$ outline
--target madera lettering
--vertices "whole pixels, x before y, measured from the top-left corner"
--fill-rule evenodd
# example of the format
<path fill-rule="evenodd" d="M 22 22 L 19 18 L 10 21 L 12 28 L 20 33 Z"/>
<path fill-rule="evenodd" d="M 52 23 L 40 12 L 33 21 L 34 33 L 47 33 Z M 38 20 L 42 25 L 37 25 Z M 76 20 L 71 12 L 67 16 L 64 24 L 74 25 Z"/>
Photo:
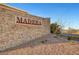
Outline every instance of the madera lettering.
<path fill-rule="evenodd" d="M 41 20 L 33 20 L 25 18 L 19 17 L 17 17 L 17 19 L 16 23 L 28 24 L 37 25 L 41 25 Z"/>

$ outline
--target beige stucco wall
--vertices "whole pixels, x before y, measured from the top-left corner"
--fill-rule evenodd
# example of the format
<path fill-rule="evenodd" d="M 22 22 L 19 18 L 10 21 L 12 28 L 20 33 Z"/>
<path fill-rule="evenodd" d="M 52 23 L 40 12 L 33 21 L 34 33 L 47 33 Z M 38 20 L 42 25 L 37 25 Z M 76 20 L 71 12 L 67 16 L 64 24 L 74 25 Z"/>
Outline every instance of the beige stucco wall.
<path fill-rule="evenodd" d="M 22 11 L 16 10 L 18 9 L 13 9 L 9 7 L 2 5 L 0 5 L 0 51 L 2 51 L 12 47 L 15 47 L 19 45 L 27 42 L 34 39 L 42 36 L 46 34 L 50 33 L 50 29 L 49 24 L 50 26 L 50 20 L 48 18 L 44 18 L 36 16 L 31 15 L 26 12 L 26 13 Z M 27 18 L 28 19 L 33 20 L 37 20 L 41 21 L 41 25 L 27 24 L 17 23 L 17 17 Z"/>

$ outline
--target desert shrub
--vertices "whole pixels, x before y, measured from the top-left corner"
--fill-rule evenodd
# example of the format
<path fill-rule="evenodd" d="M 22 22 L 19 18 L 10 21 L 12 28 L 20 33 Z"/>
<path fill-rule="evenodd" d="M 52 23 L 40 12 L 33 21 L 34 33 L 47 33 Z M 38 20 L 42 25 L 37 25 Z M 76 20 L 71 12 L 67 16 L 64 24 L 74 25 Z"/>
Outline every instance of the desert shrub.
<path fill-rule="evenodd" d="M 79 37 L 74 36 L 70 36 L 69 35 L 68 40 L 74 40 L 79 39 Z"/>
<path fill-rule="evenodd" d="M 71 37 L 68 37 L 68 40 L 71 40 Z"/>
<path fill-rule="evenodd" d="M 72 44 L 76 44 L 77 42 L 73 40 L 70 40 L 69 43 Z"/>
<path fill-rule="evenodd" d="M 58 23 L 53 23 L 50 25 L 50 29 L 51 33 L 60 34 L 61 33 L 61 29 L 60 25 L 56 24 Z"/>
<path fill-rule="evenodd" d="M 47 40 L 44 41 L 47 42 Z"/>
<path fill-rule="evenodd" d="M 43 43 L 43 44 L 48 42 L 46 41 L 48 40 L 45 40 L 40 42 Z"/>
<path fill-rule="evenodd" d="M 44 44 L 46 42 L 42 41 L 40 42 Z"/>

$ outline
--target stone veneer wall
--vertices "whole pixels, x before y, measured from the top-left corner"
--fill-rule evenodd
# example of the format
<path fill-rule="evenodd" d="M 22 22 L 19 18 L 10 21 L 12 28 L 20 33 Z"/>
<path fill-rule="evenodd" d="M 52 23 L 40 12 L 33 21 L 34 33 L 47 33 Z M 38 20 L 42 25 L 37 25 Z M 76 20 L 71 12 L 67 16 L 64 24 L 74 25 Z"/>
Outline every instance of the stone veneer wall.
<path fill-rule="evenodd" d="M 25 14 L 25 12 L 14 8 L 10 8 L 10 7 L 4 5 L 0 5 L 0 51 L 3 51 L 9 48 L 18 46 L 19 45 L 27 42 L 34 39 L 42 36 L 46 34 L 50 33 L 50 20 L 48 18 L 44 18 L 36 16 L 31 15 L 26 12 Z M 16 23 L 17 19 L 16 20 L 17 15 L 19 17 L 24 17 L 35 20 L 40 20 L 42 24 L 40 25 L 26 24 Z"/>

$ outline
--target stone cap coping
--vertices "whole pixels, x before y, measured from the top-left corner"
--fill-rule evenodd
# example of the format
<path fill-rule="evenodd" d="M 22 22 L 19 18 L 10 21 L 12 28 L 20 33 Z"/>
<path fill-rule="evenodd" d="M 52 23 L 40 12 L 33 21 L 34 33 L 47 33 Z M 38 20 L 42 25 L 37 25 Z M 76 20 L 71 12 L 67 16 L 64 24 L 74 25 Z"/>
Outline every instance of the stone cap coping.
<path fill-rule="evenodd" d="M 6 4 L 0 4 L 0 7 L 5 8 L 8 10 L 9 10 L 21 13 L 27 14 L 27 12 L 18 8 L 11 6 L 10 6 Z"/>

